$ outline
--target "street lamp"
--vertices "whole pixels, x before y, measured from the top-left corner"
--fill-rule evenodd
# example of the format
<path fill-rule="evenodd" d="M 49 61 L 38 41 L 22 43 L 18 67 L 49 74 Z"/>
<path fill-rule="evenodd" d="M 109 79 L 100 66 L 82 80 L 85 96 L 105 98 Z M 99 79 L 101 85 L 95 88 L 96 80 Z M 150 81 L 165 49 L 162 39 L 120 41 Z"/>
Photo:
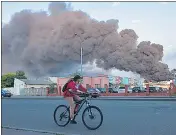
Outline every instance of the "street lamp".
<path fill-rule="evenodd" d="M 81 63 L 80 62 L 81 70 L 81 76 L 83 76 L 82 70 L 82 66 L 83 54 L 83 50 L 82 43 L 80 43 L 81 47 L 80 50 L 81 48 L 80 53 L 81 51 L 80 56 L 80 61 Z M 78 36 L 81 40 L 81 37 L 76 33 L 75 32 L 75 36 Z"/>
<path fill-rule="evenodd" d="M 83 54 L 82 56 L 83 52 L 83 49 L 81 45 L 81 74 L 83 77 L 82 68 L 82 60 Z"/>

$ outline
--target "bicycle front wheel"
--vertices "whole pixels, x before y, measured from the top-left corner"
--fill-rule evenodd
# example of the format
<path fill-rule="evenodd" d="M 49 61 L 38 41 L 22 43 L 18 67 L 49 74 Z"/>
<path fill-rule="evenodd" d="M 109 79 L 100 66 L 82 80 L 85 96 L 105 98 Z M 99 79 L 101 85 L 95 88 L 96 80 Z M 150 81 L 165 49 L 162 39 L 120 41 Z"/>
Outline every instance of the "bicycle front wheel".
<path fill-rule="evenodd" d="M 60 105 L 55 109 L 54 114 L 54 120 L 57 125 L 63 127 L 65 126 L 69 123 L 70 119 L 70 114 L 69 107 L 68 107 L 65 105 Z"/>
<path fill-rule="evenodd" d="M 84 109 L 86 110 L 83 111 L 82 118 L 83 124 L 90 130 L 95 130 L 99 128 L 102 124 L 103 120 L 103 115 L 101 111 L 98 107 L 94 106 L 90 106 Z M 90 120 L 90 124 L 89 122 Z"/>

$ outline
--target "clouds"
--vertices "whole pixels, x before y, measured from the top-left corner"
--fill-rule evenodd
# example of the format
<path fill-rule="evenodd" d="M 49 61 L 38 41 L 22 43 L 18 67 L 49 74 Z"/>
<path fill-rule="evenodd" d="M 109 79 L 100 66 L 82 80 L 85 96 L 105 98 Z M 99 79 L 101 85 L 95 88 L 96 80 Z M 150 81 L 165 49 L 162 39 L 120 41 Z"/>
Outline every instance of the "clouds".
<path fill-rule="evenodd" d="M 19 16 L 10 24 L 16 23 L 21 25 L 16 25 L 17 29 L 13 29 L 12 26 L 8 28 L 11 25 L 7 25 L 6 34 L 10 34 L 9 38 L 14 38 L 12 43 L 7 40 L 4 41 L 7 46 L 3 45 L 4 50 L 12 52 L 12 56 L 17 55 L 13 58 L 19 58 L 21 52 L 23 52 L 23 60 L 27 60 L 23 63 L 30 70 L 35 73 L 50 74 L 54 74 L 57 72 L 67 72 L 71 68 L 79 68 L 80 58 L 79 52 L 80 42 L 84 45 L 84 52 L 85 56 L 83 56 L 84 63 L 98 59 L 96 63 L 101 70 L 98 71 L 95 67 L 91 68 L 87 68 L 83 71 L 94 72 L 103 72 L 102 68 L 107 71 L 112 68 L 115 67 L 120 70 L 137 72 L 148 78 L 152 78 L 156 79 L 160 78 L 159 73 L 152 76 L 153 72 L 158 72 L 166 70 L 167 72 L 167 66 L 157 62 L 162 56 L 163 49 L 159 45 L 155 45 L 149 42 L 144 42 L 137 47 L 138 37 L 144 36 L 143 40 L 149 39 L 153 36 L 153 39 L 160 38 L 160 35 L 154 33 L 159 31 L 154 27 L 150 29 L 150 24 L 145 19 L 138 16 L 128 16 L 133 10 L 119 10 L 119 8 L 103 9 L 99 8 L 98 11 L 102 14 L 102 18 L 104 21 L 99 21 L 101 15 L 97 14 L 97 18 L 93 19 L 89 17 L 89 15 L 83 12 L 67 12 L 66 4 L 62 4 L 60 10 L 52 10 L 52 16 L 48 16 L 44 14 L 36 13 L 35 12 L 27 14 L 20 18 Z M 143 34 L 127 28 L 130 26 L 138 27 L 139 31 L 143 30 Z M 17 44 L 17 46 L 26 45 L 22 50 L 15 49 Z M 90 14 L 91 16 L 96 14 L 97 9 L 93 9 L 95 10 Z M 24 36 L 23 39 L 19 39 L 20 35 L 24 35 L 29 36 L 29 38 Z M 113 17 L 114 20 L 105 21 Z M 22 22 L 17 19 L 24 20 L 28 20 Z M 10 45 L 10 50 L 7 49 L 8 45 Z M 114 3 L 114 7 L 119 4 Z M 31 30 L 28 32 L 28 26 Z M 27 29 L 23 29 L 26 25 Z M 28 42 L 24 44 L 24 40 Z M 78 36 L 75 36 L 75 31 Z M 154 62 L 149 60 L 154 59 Z M 144 21 L 141 22 L 139 18 Z M 119 30 L 119 26 L 122 28 Z M 9 39 L 7 37 L 3 39 Z M 129 51 L 131 48 L 133 51 Z M 144 61 L 143 63 L 138 61 Z M 137 25 L 132 25 L 133 24 L 139 24 Z"/>
<path fill-rule="evenodd" d="M 136 24 L 141 22 L 141 20 L 132 20 L 132 23 Z"/>

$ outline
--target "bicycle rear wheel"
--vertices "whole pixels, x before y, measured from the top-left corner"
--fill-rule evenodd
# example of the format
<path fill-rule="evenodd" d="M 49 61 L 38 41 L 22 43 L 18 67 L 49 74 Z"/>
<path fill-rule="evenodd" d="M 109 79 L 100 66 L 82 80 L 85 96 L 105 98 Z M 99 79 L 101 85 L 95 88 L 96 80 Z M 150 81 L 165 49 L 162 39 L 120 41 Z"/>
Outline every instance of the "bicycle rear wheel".
<path fill-rule="evenodd" d="M 69 107 L 68 107 L 65 105 L 60 105 L 55 109 L 54 114 L 54 120 L 57 125 L 63 127 L 65 126 L 69 123 L 70 119 L 70 114 Z"/>
<path fill-rule="evenodd" d="M 86 110 L 83 111 L 82 118 L 83 124 L 90 130 L 95 130 L 99 128 L 102 124 L 103 120 L 103 115 L 101 111 L 98 107 L 94 106 L 90 106 L 84 109 Z M 90 123 L 96 124 L 94 123 L 98 123 L 94 126 L 91 126 L 89 125 L 87 120 L 86 119 L 86 113 L 88 113 L 88 118 L 93 121 Z M 95 121 L 98 116 L 100 117 L 100 120 L 97 122 Z"/>

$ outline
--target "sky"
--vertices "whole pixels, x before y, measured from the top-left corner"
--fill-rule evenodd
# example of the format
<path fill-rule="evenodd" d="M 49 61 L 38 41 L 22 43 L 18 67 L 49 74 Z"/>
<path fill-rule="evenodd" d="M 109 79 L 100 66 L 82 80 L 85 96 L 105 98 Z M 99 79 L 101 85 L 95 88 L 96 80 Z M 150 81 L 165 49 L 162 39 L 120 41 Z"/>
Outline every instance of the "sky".
<path fill-rule="evenodd" d="M 163 61 L 168 64 L 170 69 L 176 68 L 176 11 L 176 2 L 72 2 L 71 4 L 74 10 L 81 10 L 89 14 L 93 18 L 100 21 L 102 20 L 115 19 L 119 19 L 119 31 L 127 28 L 132 29 L 136 32 L 139 37 L 138 42 L 143 41 L 151 41 L 151 42 L 163 45 L 164 49 L 164 56 Z M 2 2 L 2 23 L 8 23 L 12 15 L 16 12 L 18 12 L 24 9 L 30 9 L 34 11 L 44 10 L 48 10 L 48 6 L 49 2 Z M 116 70 L 113 70 L 112 73 L 115 74 L 123 74 L 125 77 L 132 73 L 120 72 Z M 100 69 L 95 68 L 95 71 L 98 71 Z"/>

